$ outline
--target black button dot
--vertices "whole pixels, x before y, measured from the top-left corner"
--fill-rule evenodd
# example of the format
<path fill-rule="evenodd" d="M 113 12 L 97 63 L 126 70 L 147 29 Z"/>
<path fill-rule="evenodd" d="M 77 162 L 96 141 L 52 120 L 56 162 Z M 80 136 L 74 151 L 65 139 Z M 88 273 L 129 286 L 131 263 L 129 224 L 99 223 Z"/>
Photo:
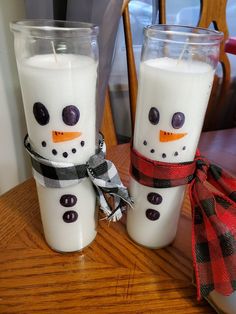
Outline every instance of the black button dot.
<path fill-rule="evenodd" d="M 174 156 L 178 156 L 178 152 L 176 152 L 175 151 Z"/>
<path fill-rule="evenodd" d="M 162 201 L 162 196 L 158 193 L 154 192 L 150 192 L 149 194 L 148 192 L 147 199 L 151 204 L 156 205 L 160 204 Z"/>
<path fill-rule="evenodd" d="M 67 211 L 63 214 L 63 218 L 64 222 L 68 223 L 72 223 L 76 221 L 78 218 L 78 213 L 76 211 L 70 210 L 72 211 Z"/>
<path fill-rule="evenodd" d="M 162 155 L 162 158 L 166 158 L 166 154 L 164 152 Z"/>
<path fill-rule="evenodd" d="M 182 146 L 184 147 L 181 149 L 186 150 L 186 146 Z"/>
<path fill-rule="evenodd" d="M 157 210 L 151 209 L 147 209 L 146 212 L 146 216 L 149 220 L 154 221 L 159 219 L 160 215 L 160 214 Z"/>
<path fill-rule="evenodd" d="M 57 155 L 57 151 L 54 149 L 53 148 L 52 153 L 53 155 Z"/>
<path fill-rule="evenodd" d="M 68 157 L 68 153 L 67 152 L 63 152 L 63 154 L 62 154 L 64 158 L 67 158 Z"/>
<path fill-rule="evenodd" d="M 43 147 L 47 147 L 45 146 L 47 145 L 45 141 L 42 141 L 41 144 Z"/>
<path fill-rule="evenodd" d="M 153 153 L 156 151 L 153 149 L 151 149 L 150 152 Z"/>
<path fill-rule="evenodd" d="M 80 143 L 82 147 L 85 145 L 85 141 L 81 141 L 81 143 Z"/>
<path fill-rule="evenodd" d="M 145 145 L 147 145 L 147 141 L 145 139 L 143 142 L 143 145 L 147 146 Z"/>
<path fill-rule="evenodd" d="M 72 153 L 76 153 L 76 149 L 74 147 L 72 150 Z"/>
<path fill-rule="evenodd" d="M 60 204 L 65 207 L 73 207 L 77 202 L 77 197 L 75 195 L 69 194 L 65 194 L 61 196 L 60 200 Z"/>

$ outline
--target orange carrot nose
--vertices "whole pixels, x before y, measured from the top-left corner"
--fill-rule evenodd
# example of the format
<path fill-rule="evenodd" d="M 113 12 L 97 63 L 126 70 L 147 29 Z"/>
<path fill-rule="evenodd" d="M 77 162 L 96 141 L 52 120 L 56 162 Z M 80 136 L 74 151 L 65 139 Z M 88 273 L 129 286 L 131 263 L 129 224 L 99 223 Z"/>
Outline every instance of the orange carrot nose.
<path fill-rule="evenodd" d="M 187 133 L 176 133 L 168 132 L 161 130 L 160 131 L 160 142 L 165 142 L 174 141 L 179 139 L 187 135 Z"/>
<path fill-rule="evenodd" d="M 69 141 L 74 139 L 78 137 L 83 133 L 79 132 L 66 132 L 56 131 L 52 131 L 52 139 L 54 143 L 62 142 L 65 141 Z"/>

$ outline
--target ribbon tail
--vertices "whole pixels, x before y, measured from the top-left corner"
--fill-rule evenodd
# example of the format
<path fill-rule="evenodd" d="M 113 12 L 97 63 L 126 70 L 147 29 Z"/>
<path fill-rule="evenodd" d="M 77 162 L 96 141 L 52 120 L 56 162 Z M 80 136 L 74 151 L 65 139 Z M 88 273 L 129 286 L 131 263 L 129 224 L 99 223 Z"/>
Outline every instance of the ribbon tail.
<path fill-rule="evenodd" d="M 97 186 L 95 186 L 97 193 L 97 198 L 99 205 L 100 208 L 107 218 L 108 217 L 110 216 L 112 212 L 111 208 L 108 203 L 101 189 Z"/>
<path fill-rule="evenodd" d="M 126 205 L 133 207 L 133 200 L 129 197 L 124 198 L 124 197 L 117 194 L 110 193 L 113 195 L 114 199 L 115 207 L 111 214 L 108 218 L 108 219 L 112 219 L 112 221 L 116 221 L 121 219 L 122 217 L 123 212 L 127 211 L 126 210 Z"/>
<path fill-rule="evenodd" d="M 133 202 L 129 196 L 128 193 L 127 188 L 123 187 L 121 192 L 120 187 L 117 192 L 114 192 L 114 188 L 110 189 L 106 188 L 104 188 L 96 184 L 96 180 L 94 178 L 92 181 L 98 192 L 98 198 L 100 209 L 104 212 L 107 217 L 108 221 L 115 221 L 113 222 L 120 220 L 123 214 L 123 213 L 126 209 L 126 205 L 132 206 Z M 114 208 L 112 210 L 112 208 L 108 203 L 106 199 L 105 195 L 108 195 L 113 197 Z"/>
<path fill-rule="evenodd" d="M 122 209 L 121 202 L 120 198 L 115 195 L 114 196 L 114 202 L 115 206 L 114 206 L 115 208 L 114 209 L 108 217 L 108 220 L 115 222 L 121 219 L 122 215 Z"/>
<path fill-rule="evenodd" d="M 193 263 L 196 277 L 197 295 L 199 300 L 203 297 L 207 297 L 211 291 L 215 290 L 219 293 L 225 296 L 229 295 L 236 290 L 236 276 L 235 272 L 236 264 L 236 233 L 235 229 L 236 217 L 236 211 L 235 204 L 229 202 L 220 194 L 208 189 L 202 181 L 197 177 L 190 187 L 191 191 L 190 196 L 193 216 L 192 237 L 192 245 Z"/>
<path fill-rule="evenodd" d="M 192 236 L 192 240 L 191 238 L 192 244 L 192 253 L 193 265 L 193 269 L 195 274 L 195 278 L 194 279 L 196 284 L 197 294 L 197 300 L 200 301 L 202 297 L 201 295 L 200 282 L 200 276 L 197 262 L 196 247 L 196 241 L 195 232 L 196 234 L 195 227 L 196 223 L 200 222 L 202 221 L 202 217 L 198 210 L 197 204 L 197 200 L 194 197 L 195 193 L 194 192 L 194 181 L 191 182 L 189 189 L 189 194 L 192 211 L 192 231 L 191 229 Z"/>
<path fill-rule="evenodd" d="M 87 170 L 89 177 L 92 182 L 96 187 L 100 193 L 100 199 L 99 197 L 100 204 L 100 208 L 104 211 L 107 216 L 107 219 L 111 221 L 116 221 L 122 218 L 122 214 L 125 210 L 125 204 L 132 206 L 133 202 L 129 195 L 127 188 L 123 185 L 121 181 L 117 170 L 114 164 L 110 160 L 105 160 L 103 155 L 98 156 L 96 155 L 90 158 L 88 162 L 88 166 Z M 111 195 L 114 199 L 113 206 L 110 212 L 107 210 L 103 210 L 104 207 L 107 208 L 107 205 L 104 206 L 106 200 L 105 195 Z M 101 192 L 103 195 L 102 197 Z"/>

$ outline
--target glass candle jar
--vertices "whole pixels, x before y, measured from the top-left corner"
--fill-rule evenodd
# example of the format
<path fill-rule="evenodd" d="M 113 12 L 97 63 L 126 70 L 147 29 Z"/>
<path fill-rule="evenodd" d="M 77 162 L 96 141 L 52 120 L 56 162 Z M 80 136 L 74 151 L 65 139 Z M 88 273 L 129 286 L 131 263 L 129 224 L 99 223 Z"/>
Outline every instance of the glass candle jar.
<path fill-rule="evenodd" d="M 56 169 L 52 174 L 51 181 L 55 180 L 53 188 L 36 181 L 39 202 L 45 238 L 50 247 L 57 251 L 66 252 L 81 250 L 92 242 L 96 235 L 97 216 L 95 194 L 91 183 L 88 178 L 84 178 L 79 184 L 75 181 L 71 186 L 60 186 L 56 175 L 58 167 L 62 167 L 61 163 L 77 165 L 86 163 L 89 157 L 95 153 L 96 131 L 96 93 L 98 58 L 97 36 L 99 28 L 90 24 L 75 22 L 43 20 L 25 20 L 11 23 L 11 29 L 14 34 L 14 40 L 15 52 L 23 100 L 28 133 L 31 147 L 37 154 L 50 161 L 52 166 Z M 71 179 L 65 170 L 65 175 Z"/>
<path fill-rule="evenodd" d="M 218 63 L 220 44 L 224 34 L 212 30 L 182 26 L 160 25 L 154 25 L 144 29 L 144 40 L 140 68 L 139 84 L 133 146 L 136 151 L 144 157 L 156 161 L 172 163 L 191 162 L 194 158 L 208 102 L 212 87 L 215 70 Z M 158 248 L 166 246 L 174 240 L 176 234 L 179 216 L 185 190 L 185 186 L 180 186 L 168 188 L 157 188 L 144 185 L 138 182 L 137 176 L 131 176 L 130 191 L 134 201 L 134 209 L 128 210 L 127 229 L 130 236 L 135 242 L 150 248 Z"/>

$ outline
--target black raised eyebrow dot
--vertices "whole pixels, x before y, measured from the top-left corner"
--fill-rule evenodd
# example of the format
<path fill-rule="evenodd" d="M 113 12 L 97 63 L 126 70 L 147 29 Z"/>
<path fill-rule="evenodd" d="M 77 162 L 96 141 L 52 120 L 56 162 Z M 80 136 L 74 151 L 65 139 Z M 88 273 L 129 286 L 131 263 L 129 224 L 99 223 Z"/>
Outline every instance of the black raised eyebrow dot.
<path fill-rule="evenodd" d="M 78 122 L 80 117 L 80 113 L 79 109 L 75 106 L 73 105 L 69 105 L 64 108 L 62 112 L 62 117 L 63 121 L 66 125 L 73 126 Z"/>
<path fill-rule="evenodd" d="M 152 107 L 149 111 L 148 118 L 150 122 L 154 125 L 157 125 L 159 123 L 160 117 L 159 111 L 156 107 Z"/>
<path fill-rule="evenodd" d="M 48 124 L 48 123 L 50 119 L 49 113 L 45 105 L 40 102 L 35 102 L 33 106 L 33 113 L 36 120 L 39 124 L 43 126 L 44 125 Z"/>
<path fill-rule="evenodd" d="M 184 113 L 180 112 L 177 112 L 173 114 L 171 123 L 173 127 L 173 128 L 177 129 L 181 128 L 184 124 L 185 120 L 185 116 Z"/>

